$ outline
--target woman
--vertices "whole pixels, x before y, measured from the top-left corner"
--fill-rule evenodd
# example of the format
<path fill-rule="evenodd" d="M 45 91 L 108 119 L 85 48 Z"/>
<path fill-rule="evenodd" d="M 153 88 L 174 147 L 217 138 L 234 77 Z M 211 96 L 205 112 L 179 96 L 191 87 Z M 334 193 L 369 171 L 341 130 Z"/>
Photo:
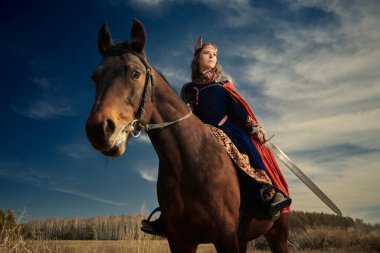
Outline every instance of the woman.
<path fill-rule="evenodd" d="M 241 96 L 234 87 L 230 77 L 224 74 L 217 60 L 217 48 L 215 43 L 211 42 L 203 44 L 201 38 L 199 38 L 194 48 L 194 57 L 192 63 L 192 82 L 185 84 L 182 89 L 181 94 L 182 99 L 192 108 L 193 112 L 202 122 L 206 124 L 224 147 L 236 166 L 246 173 L 252 179 L 256 187 L 260 189 L 262 199 L 266 206 L 272 219 L 278 219 L 280 212 L 288 212 L 291 201 L 289 197 L 287 184 L 272 153 L 263 145 L 267 139 L 266 135 L 248 104 Z M 149 222 L 150 216 L 148 220 L 144 220 L 142 230 L 147 233 L 158 234 L 162 232 L 161 221 L 160 219 L 154 222 Z"/>

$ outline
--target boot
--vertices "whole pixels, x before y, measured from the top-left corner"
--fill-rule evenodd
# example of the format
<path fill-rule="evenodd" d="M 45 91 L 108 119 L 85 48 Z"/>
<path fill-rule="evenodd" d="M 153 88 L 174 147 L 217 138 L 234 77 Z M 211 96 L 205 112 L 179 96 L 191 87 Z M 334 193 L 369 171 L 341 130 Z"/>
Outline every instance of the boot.
<path fill-rule="evenodd" d="M 274 221 L 275 221 L 280 218 L 281 212 L 282 209 L 288 207 L 291 203 L 291 199 L 287 197 L 285 197 L 282 193 L 278 192 L 274 195 L 272 203 L 270 203 L 270 210 L 271 220 Z"/>
<path fill-rule="evenodd" d="M 280 189 L 272 185 L 264 185 L 260 190 L 260 194 L 263 201 L 265 205 L 268 210 L 269 215 L 272 220 L 273 221 L 277 220 L 280 216 L 280 211 L 285 208 L 291 205 L 291 198 L 285 196 Z"/>

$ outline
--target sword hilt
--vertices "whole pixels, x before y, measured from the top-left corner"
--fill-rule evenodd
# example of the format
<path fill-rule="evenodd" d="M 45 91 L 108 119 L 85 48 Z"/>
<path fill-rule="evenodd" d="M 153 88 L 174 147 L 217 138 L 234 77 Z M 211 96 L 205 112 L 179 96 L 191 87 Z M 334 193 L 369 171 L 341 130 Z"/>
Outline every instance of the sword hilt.
<path fill-rule="evenodd" d="M 273 133 L 273 135 L 269 137 L 269 138 L 265 140 L 265 142 L 260 145 L 259 150 L 260 150 L 265 146 L 267 142 L 268 142 L 275 136 Z"/>

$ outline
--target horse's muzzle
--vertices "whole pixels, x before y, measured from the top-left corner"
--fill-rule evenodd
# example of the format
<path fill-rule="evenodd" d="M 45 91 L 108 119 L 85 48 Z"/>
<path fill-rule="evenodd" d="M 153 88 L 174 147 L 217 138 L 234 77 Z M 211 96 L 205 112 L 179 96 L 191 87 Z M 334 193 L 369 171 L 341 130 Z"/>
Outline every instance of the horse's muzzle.
<path fill-rule="evenodd" d="M 94 148 L 102 152 L 106 152 L 110 150 L 115 148 L 115 144 L 113 140 L 112 141 L 114 134 L 115 136 L 116 129 L 116 125 L 114 121 L 112 119 L 98 120 L 95 119 L 90 117 L 87 121 L 86 126 L 86 131 L 87 137 Z"/>

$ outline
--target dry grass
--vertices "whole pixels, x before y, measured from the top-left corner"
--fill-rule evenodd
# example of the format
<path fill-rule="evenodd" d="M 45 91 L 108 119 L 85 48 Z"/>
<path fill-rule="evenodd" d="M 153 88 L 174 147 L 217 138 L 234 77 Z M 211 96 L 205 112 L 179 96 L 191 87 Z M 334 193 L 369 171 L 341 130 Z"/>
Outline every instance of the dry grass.
<path fill-rule="evenodd" d="M 380 252 L 380 230 L 366 231 L 362 231 L 358 229 L 351 228 L 346 230 L 341 229 L 321 228 L 315 228 L 313 229 L 308 229 L 302 233 L 297 233 L 291 234 L 290 239 L 296 244 L 295 246 L 300 249 L 322 250 L 331 249 L 344 249 L 348 252 Z"/>
<path fill-rule="evenodd" d="M 23 226 L 21 220 L 24 216 L 24 211 L 17 220 L 11 222 L 12 224 L 7 224 L 7 222 L 10 223 L 11 220 L 7 219 L 2 220 L 0 235 L 0 253 L 35 253 L 40 252 L 41 249 L 48 249 L 47 245 L 47 241 L 41 239 L 35 236 L 32 244 L 29 240 L 25 240 L 22 234 Z"/>
<path fill-rule="evenodd" d="M 166 240 L 120 240 L 118 241 L 49 241 L 49 248 L 58 253 L 125 253 L 151 253 L 155 252 L 160 253 L 170 253 L 169 247 Z M 208 253 L 215 252 L 212 245 L 200 245 L 198 252 L 203 253 Z"/>
<path fill-rule="evenodd" d="M 122 240 L 46 240 L 40 235 L 32 234 L 32 240 L 25 240 L 23 236 L 23 226 L 20 221 L 23 216 L 10 226 L 3 224 L 0 233 L 0 253 L 115 253 L 170 253 L 167 241 L 143 233 L 140 229 L 140 221 L 145 216 L 145 212 L 142 208 L 141 214 L 133 217 L 129 223 L 129 229 L 124 231 Z M 351 228 L 347 229 L 326 227 L 320 227 L 308 228 L 302 231 L 295 232 L 291 232 L 289 246 L 290 252 L 317 253 L 323 253 L 327 252 L 342 253 L 380 252 L 380 230 L 378 227 L 371 229 L 365 227 L 361 228 Z M 256 252 L 261 253 L 270 252 L 267 244 L 261 236 L 259 239 L 252 243 L 248 253 Z M 198 246 L 198 253 L 216 253 L 212 244 Z M 108 226 L 102 228 L 95 232 L 100 235 L 105 233 L 109 233 Z"/>
<path fill-rule="evenodd" d="M 40 253 L 170 253 L 169 247 L 167 241 L 163 240 L 129 240 L 107 241 L 89 241 L 57 240 L 55 241 L 45 241 L 44 245 L 34 241 L 24 241 L 26 244 L 26 249 L 21 249 L 14 252 L 21 253 L 27 252 Z M 290 252 L 297 253 L 352 253 L 375 252 L 375 251 L 336 249 L 310 250 L 296 250 L 290 247 Z M 198 248 L 197 253 L 216 253 L 216 251 L 211 243 L 206 245 L 200 245 Z M 249 253 L 269 253 L 269 250 L 254 250 L 250 249 Z M 2 253 L 8 253 L 8 251 L 0 251 Z"/>

